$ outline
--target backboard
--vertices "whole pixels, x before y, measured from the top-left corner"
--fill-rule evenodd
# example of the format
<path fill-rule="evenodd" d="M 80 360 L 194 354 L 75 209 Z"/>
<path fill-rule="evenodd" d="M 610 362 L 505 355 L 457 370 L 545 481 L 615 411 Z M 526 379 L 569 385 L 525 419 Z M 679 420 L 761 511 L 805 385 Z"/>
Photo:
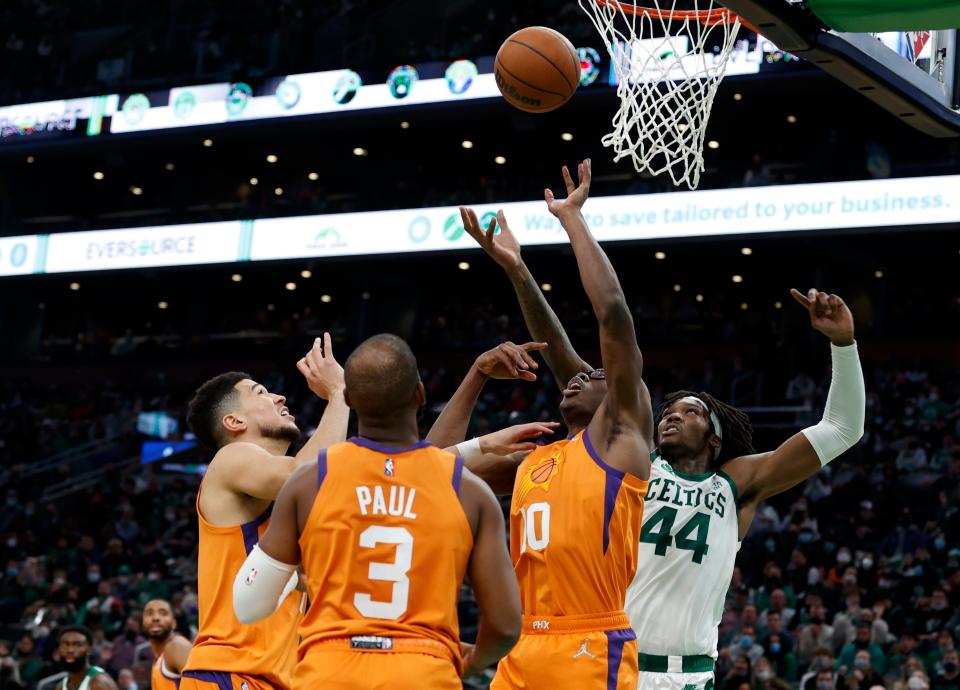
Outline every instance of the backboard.
<path fill-rule="evenodd" d="M 960 137 L 960 63 L 957 52 L 960 35 L 960 10 L 954 24 L 957 28 L 926 31 L 910 26 L 914 31 L 889 31 L 881 33 L 851 33 L 832 29 L 801 0 L 722 0 L 723 4 L 741 16 L 781 49 L 805 59 L 861 93 L 914 128 L 936 137 Z M 909 0 L 903 0 L 901 14 L 909 15 L 911 6 Z M 878 5 L 889 4 L 889 0 L 876 0 Z"/>

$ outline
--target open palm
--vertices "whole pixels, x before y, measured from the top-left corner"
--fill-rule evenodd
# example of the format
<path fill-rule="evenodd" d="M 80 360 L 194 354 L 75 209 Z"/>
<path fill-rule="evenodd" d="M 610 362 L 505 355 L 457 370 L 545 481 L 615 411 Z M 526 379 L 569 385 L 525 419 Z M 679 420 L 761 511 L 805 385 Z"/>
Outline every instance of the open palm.
<path fill-rule="evenodd" d="M 486 229 L 481 228 L 479 221 L 475 212 L 471 208 L 460 207 L 461 216 L 466 232 L 503 268 L 508 271 L 517 267 L 522 263 L 520 245 L 511 231 L 506 221 L 503 211 L 498 211 L 496 219 L 491 221 Z M 499 225 L 500 233 L 495 231 Z"/>

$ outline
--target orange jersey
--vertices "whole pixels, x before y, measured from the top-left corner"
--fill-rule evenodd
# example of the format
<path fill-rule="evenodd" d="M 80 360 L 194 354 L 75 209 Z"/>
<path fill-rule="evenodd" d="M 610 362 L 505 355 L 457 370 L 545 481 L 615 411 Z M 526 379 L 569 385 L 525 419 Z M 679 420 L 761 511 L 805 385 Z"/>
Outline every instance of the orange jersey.
<path fill-rule="evenodd" d="M 510 521 L 511 554 L 519 584 L 524 617 L 586 616 L 622 612 L 627 588 L 635 574 L 643 503 L 648 482 L 608 466 L 593 449 L 585 430 L 573 438 L 546 445 L 531 452 L 519 467 L 513 493 Z"/>
<path fill-rule="evenodd" d="M 303 567 L 307 577 L 311 606 L 301 625 L 300 659 L 345 641 L 353 650 L 384 650 L 415 647 L 438 649 L 460 669 L 459 627 L 456 609 L 460 587 L 473 546 L 472 530 L 458 498 L 463 460 L 423 442 L 406 449 L 390 449 L 365 439 L 355 438 L 329 448 L 319 456 L 317 473 L 318 491 L 300 538 Z M 404 639 L 405 645 L 394 644 L 392 638 Z"/>
<path fill-rule="evenodd" d="M 236 574 L 266 528 L 272 505 L 259 518 L 239 526 L 220 527 L 210 524 L 201 513 L 198 492 L 197 505 L 199 528 L 198 575 L 199 630 L 183 673 L 200 671 L 234 673 L 261 678 L 268 684 L 282 689 L 291 688 L 293 670 L 296 662 L 297 626 L 300 619 L 300 596 L 295 592 L 288 596 L 280 607 L 272 616 L 252 625 L 243 625 L 237 620 L 233 607 L 233 582 Z"/>
<path fill-rule="evenodd" d="M 150 686 L 151 690 L 179 690 L 181 677 L 180 675 L 171 671 L 166 667 L 163 652 L 157 658 L 151 670 L 151 682 Z"/>

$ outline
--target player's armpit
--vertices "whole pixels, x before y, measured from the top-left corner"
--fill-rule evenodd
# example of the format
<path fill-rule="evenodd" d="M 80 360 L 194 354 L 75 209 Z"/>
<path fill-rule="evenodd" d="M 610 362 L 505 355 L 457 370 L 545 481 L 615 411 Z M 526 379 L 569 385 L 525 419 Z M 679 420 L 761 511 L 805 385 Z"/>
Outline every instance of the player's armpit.
<path fill-rule="evenodd" d="M 475 533 L 473 548 L 468 566 L 468 572 L 480 613 L 480 620 L 476 646 L 467 662 L 471 665 L 465 669 L 465 675 L 479 671 L 491 665 L 508 653 L 519 638 L 521 623 L 521 611 L 518 585 L 504 539 L 504 522 L 500 506 L 489 488 L 468 470 L 463 473 L 461 498 Z"/>
<path fill-rule="evenodd" d="M 482 455 L 469 461 L 465 459 L 464 466 L 486 483 L 496 495 L 502 496 L 511 494 L 513 490 L 517 469 L 527 455 L 528 451 L 523 451 L 504 456 L 489 454 Z"/>
<path fill-rule="evenodd" d="M 741 504 L 758 503 L 774 495 L 784 492 L 815 474 L 822 466 L 815 450 L 803 433 L 796 433 L 774 451 L 736 458 L 724 464 L 722 469 L 735 481 Z"/>
<path fill-rule="evenodd" d="M 229 444 L 219 451 L 207 470 L 204 482 L 213 481 L 219 486 L 235 492 L 266 500 L 275 500 L 285 481 L 291 476 L 297 464 L 295 459 L 287 456 L 275 456 L 259 446 L 251 443 L 238 442 Z"/>

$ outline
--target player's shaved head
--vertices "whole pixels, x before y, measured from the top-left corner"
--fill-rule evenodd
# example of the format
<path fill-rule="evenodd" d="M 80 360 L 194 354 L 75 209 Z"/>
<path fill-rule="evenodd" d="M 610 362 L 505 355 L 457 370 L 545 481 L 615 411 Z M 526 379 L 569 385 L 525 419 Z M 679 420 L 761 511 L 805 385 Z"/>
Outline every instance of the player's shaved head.
<path fill-rule="evenodd" d="M 399 411 L 417 407 L 419 403 L 417 397 L 419 378 L 417 363 L 413 353 L 407 343 L 399 337 L 389 334 L 379 334 L 364 341 L 348 358 L 344 367 L 345 390 L 350 405 L 361 416 L 384 417 Z"/>

